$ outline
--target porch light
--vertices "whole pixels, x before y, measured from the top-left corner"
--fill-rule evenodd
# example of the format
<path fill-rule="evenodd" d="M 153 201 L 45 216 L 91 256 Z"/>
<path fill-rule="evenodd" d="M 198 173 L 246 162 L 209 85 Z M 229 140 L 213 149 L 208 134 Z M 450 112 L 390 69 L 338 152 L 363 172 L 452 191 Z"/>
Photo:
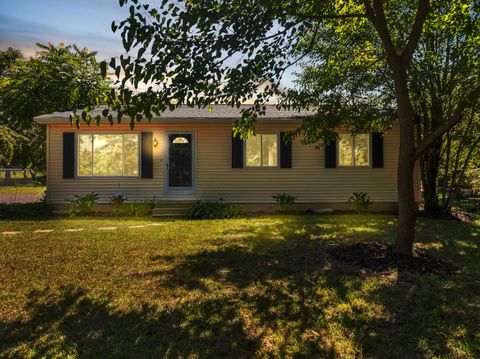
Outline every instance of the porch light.
<path fill-rule="evenodd" d="M 159 144 L 157 139 L 155 138 L 154 137 L 153 144 L 153 145 L 155 148 L 158 147 L 158 143 Z"/>

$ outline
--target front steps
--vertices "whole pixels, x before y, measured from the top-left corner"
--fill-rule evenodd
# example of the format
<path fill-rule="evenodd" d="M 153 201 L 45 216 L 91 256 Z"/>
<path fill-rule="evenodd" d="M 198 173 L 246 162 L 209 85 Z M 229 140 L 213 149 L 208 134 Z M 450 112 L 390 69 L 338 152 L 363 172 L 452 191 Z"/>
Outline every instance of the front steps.
<path fill-rule="evenodd" d="M 192 201 L 163 201 L 159 202 L 156 202 L 154 207 L 152 211 L 152 217 L 171 218 L 180 218 L 184 217 L 186 210 L 192 206 L 196 202 Z"/>

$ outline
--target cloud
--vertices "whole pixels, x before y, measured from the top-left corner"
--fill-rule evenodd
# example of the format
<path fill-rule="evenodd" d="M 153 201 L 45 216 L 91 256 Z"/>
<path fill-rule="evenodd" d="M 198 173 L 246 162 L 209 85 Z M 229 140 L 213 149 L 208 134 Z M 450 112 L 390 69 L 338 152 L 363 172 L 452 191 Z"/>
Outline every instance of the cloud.
<path fill-rule="evenodd" d="M 68 44 L 76 43 L 80 47 L 86 47 L 91 50 L 98 51 L 99 58 L 108 58 L 112 56 L 117 56 L 124 52 L 119 34 L 109 33 L 97 33 L 83 29 L 79 30 L 71 27 L 49 25 L 38 21 L 28 21 L 10 16 L 0 15 L 0 48 L 13 47 L 21 49 L 27 56 L 32 56 L 36 51 L 36 42 L 45 43 L 51 42 L 55 44 L 61 42 Z"/>

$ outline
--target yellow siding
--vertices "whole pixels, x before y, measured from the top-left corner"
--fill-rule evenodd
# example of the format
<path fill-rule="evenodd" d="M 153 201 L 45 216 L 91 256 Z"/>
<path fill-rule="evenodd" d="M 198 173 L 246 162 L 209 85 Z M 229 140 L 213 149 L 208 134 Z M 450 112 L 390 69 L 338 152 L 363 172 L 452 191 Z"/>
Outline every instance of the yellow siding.
<path fill-rule="evenodd" d="M 366 191 L 374 202 L 397 202 L 396 169 L 399 141 L 399 133 L 397 124 L 384 138 L 384 169 L 366 169 L 324 169 L 324 151 L 313 146 L 305 146 L 297 140 L 292 145 L 293 168 L 289 169 L 276 168 L 272 169 L 231 169 L 231 124 L 226 123 L 208 124 L 138 124 L 134 131 L 152 131 L 160 146 L 154 148 L 154 179 L 62 179 L 62 132 L 76 132 L 77 128 L 64 124 L 49 124 L 48 169 L 48 192 L 49 200 L 54 203 L 64 202 L 75 194 L 82 194 L 94 191 L 102 195 L 101 201 L 106 202 L 116 193 L 127 193 L 129 200 L 162 199 L 179 199 L 181 196 L 165 195 L 164 190 L 164 158 L 166 131 L 194 131 L 196 135 L 196 190 L 194 196 L 182 196 L 188 199 L 217 199 L 222 196 L 226 201 L 259 203 L 273 202 L 271 196 L 277 192 L 286 192 L 297 197 L 298 203 L 345 203 L 353 191 Z M 104 131 L 111 132 L 128 130 L 127 125 L 83 126 L 79 131 Z M 273 131 L 277 132 L 292 129 L 295 125 L 275 124 L 257 124 L 257 131 Z"/>

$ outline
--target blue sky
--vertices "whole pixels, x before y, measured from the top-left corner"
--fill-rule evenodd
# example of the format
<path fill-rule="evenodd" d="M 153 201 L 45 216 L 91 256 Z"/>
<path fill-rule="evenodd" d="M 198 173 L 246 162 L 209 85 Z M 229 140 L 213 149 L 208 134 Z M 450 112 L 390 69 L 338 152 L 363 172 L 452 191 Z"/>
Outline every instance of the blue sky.
<path fill-rule="evenodd" d="M 21 49 L 28 56 L 35 54 L 36 42 L 46 43 L 50 42 L 56 44 L 62 42 L 69 44 L 75 43 L 81 47 L 86 47 L 91 50 L 98 51 L 98 57 L 102 59 L 120 54 L 123 50 L 119 34 L 113 34 L 110 27 L 112 20 L 123 20 L 127 15 L 128 9 L 120 8 L 117 0 L 1 0 L 0 25 L 0 49 L 10 46 Z"/>
<path fill-rule="evenodd" d="M 46 44 L 50 42 L 56 45 L 61 42 L 67 45 L 75 43 L 81 48 L 86 47 L 90 50 L 98 52 L 97 59 L 102 60 L 124 53 L 119 32 L 115 34 L 111 32 L 111 24 L 113 20 L 124 20 L 128 15 L 128 7 L 121 8 L 116 0 L 0 0 L 0 48 L 14 47 L 22 50 L 27 57 L 35 54 L 37 42 Z M 299 69 L 295 68 L 286 73 L 282 82 L 289 87 L 292 83 L 292 72 Z"/>

